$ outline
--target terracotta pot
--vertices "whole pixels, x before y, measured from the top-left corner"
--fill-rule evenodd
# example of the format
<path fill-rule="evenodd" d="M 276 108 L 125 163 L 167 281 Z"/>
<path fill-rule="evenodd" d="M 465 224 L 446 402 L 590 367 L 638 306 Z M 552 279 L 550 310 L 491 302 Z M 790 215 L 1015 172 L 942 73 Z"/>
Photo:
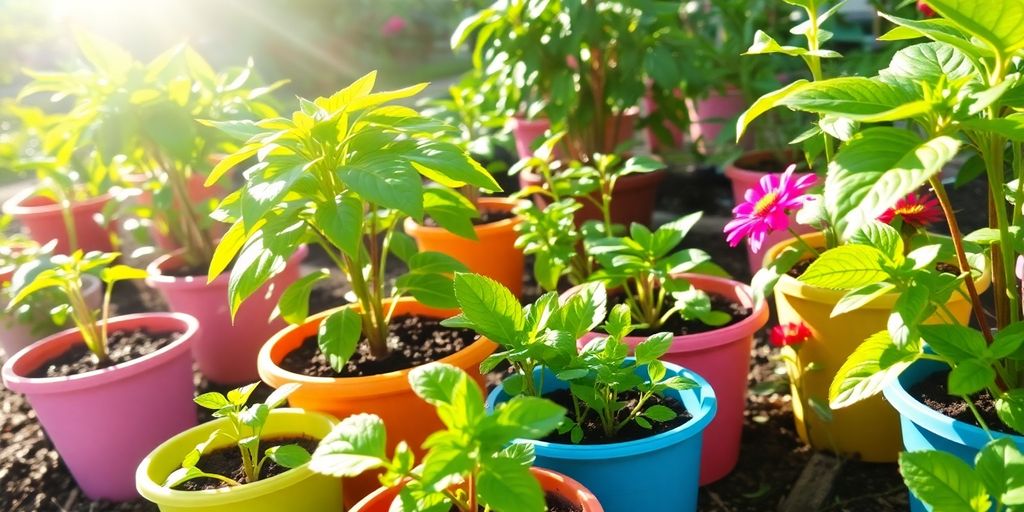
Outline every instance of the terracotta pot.
<path fill-rule="evenodd" d="M 750 352 L 754 342 L 753 335 L 767 323 L 770 314 L 766 303 L 755 304 L 752 291 L 747 285 L 727 279 L 693 274 L 681 274 L 698 289 L 721 295 L 752 310 L 751 316 L 735 324 L 697 334 L 674 337 L 671 347 L 662 360 L 690 369 L 708 380 L 715 392 L 719 410 L 703 434 L 705 441 L 701 457 L 700 485 L 706 485 L 724 477 L 734 468 L 739 456 L 746 405 L 748 376 L 750 365 Z M 581 348 L 594 339 L 607 335 L 599 332 L 591 332 L 578 340 L 577 345 Z M 632 335 L 624 340 L 632 349 L 647 338 Z"/>
<path fill-rule="evenodd" d="M 491 277 L 512 291 L 517 297 L 521 295 L 523 280 L 524 256 L 522 251 L 514 246 L 517 235 L 515 229 L 523 220 L 516 216 L 511 218 L 473 227 L 478 240 L 470 240 L 451 233 L 443 228 L 418 225 L 411 217 L 406 219 L 404 227 L 406 232 L 415 239 L 418 247 L 422 251 L 434 251 L 446 254 L 465 264 L 471 272 Z M 483 211 L 510 213 L 521 202 L 505 198 L 481 198 L 478 203 Z"/>
<path fill-rule="evenodd" d="M 35 326 L 21 322 L 15 314 L 4 312 L 8 302 L 6 297 L 0 296 L 0 349 L 7 357 L 11 356 L 40 339 L 50 335 L 62 329 L 51 322 L 48 312 L 55 304 L 38 304 L 45 312 L 40 317 L 41 326 Z M 82 292 L 87 305 L 94 310 L 101 307 L 103 289 L 100 280 L 94 276 L 86 274 L 82 276 L 83 284 Z M 0 273 L 0 285 L 9 282 L 10 276 L 5 277 Z"/>
<path fill-rule="evenodd" d="M 799 366 L 790 368 L 790 373 L 804 383 L 802 387 L 791 381 L 792 402 L 797 430 L 802 439 L 816 449 L 834 451 L 844 456 L 855 457 L 867 462 L 895 462 L 900 449 L 899 422 L 897 414 L 881 396 L 876 396 L 845 408 L 832 411 L 832 422 L 825 422 L 815 412 L 804 409 L 812 398 L 824 404 L 828 404 L 828 391 L 836 373 L 858 346 L 872 334 L 886 329 L 889 316 L 899 295 L 892 293 L 881 296 L 858 310 L 832 318 L 830 314 L 845 292 L 810 286 L 788 275 L 783 275 L 773 289 L 779 323 L 804 323 L 812 333 L 812 338 L 801 346 L 798 353 L 791 347 L 782 348 L 784 355 L 799 361 Z M 971 313 L 971 303 L 965 299 L 966 291 L 963 295 L 954 293 L 946 306 L 959 323 L 966 324 Z M 766 253 L 765 262 L 773 261 L 786 248 L 795 243 L 793 238 L 771 247 Z M 975 282 L 978 292 L 983 293 L 990 284 L 990 269 L 986 270 Z M 811 246 L 824 247 L 824 238 L 819 232 L 803 237 Z M 925 323 L 939 323 L 942 319 L 934 315 Z M 817 370 L 802 371 L 813 363 Z"/>
<path fill-rule="evenodd" d="M 110 320 L 110 330 L 146 328 L 157 332 L 178 331 L 184 333 L 171 344 L 138 359 L 70 377 L 32 378 L 25 376 L 82 341 L 78 329 L 70 329 L 44 339 L 19 352 L 5 363 L 2 369 L 3 382 L 11 390 L 25 394 L 52 442 L 78 484 L 90 499 L 133 500 L 138 498 L 134 482 L 135 468 L 152 449 L 170 437 L 195 425 L 197 420 L 195 405 L 192 401 L 194 391 L 191 354 L 189 348 L 198 328 L 198 321 L 187 315 L 172 313 L 149 313 L 116 317 Z"/>
<path fill-rule="evenodd" d="M 55 201 L 35 194 L 35 189 L 29 188 L 14 195 L 3 204 L 3 212 L 13 216 L 18 220 L 31 238 L 42 245 L 57 239 L 54 254 L 69 254 L 72 250 L 71 242 L 64 220 L 62 209 Z M 111 236 L 114 230 L 108 225 L 103 225 L 97 220 L 112 197 L 109 193 L 80 202 L 75 202 L 70 205 L 70 213 L 77 237 L 77 246 L 85 252 L 92 251 L 109 252 L 113 250 Z"/>
<path fill-rule="evenodd" d="M 667 177 L 667 171 L 660 170 L 649 173 L 628 175 L 618 180 L 612 194 L 612 203 L 611 216 L 612 222 L 628 226 L 634 222 L 649 226 L 651 225 L 656 201 L 658 186 Z M 578 227 L 588 220 L 601 220 L 600 210 L 588 201 L 582 201 L 582 208 L 576 212 L 575 220 Z M 520 172 L 519 177 L 521 188 L 545 185 L 542 175 L 530 172 Z M 532 200 L 541 208 L 545 208 L 550 202 L 547 197 L 534 193 Z"/>
<path fill-rule="evenodd" d="M 280 361 L 303 343 L 306 338 L 317 335 L 320 323 L 335 310 L 331 310 L 312 316 L 303 324 L 290 326 L 273 336 L 261 349 L 258 359 L 259 374 L 264 381 L 275 389 L 291 381 L 302 385 L 290 398 L 290 406 L 328 413 L 341 419 L 358 413 L 374 413 L 382 418 L 387 426 L 389 452 L 399 440 L 405 440 L 421 456 L 422 452 L 419 448 L 428 435 L 443 428 L 432 406 L 422 401 L 412 390 L 408 382 L 409 369 L 371 376 L 342 378 L 312 377 L 289 372 L 279 366 Z M 468 372 L 483 388 L 485 382 L 479 371 L 479 364 L 496 349 L 496 344 L 482 338 L 461 351 L 440 360 Z M 367 474 L 345 482 L 346 504 L 350 505 L 380 486 L 375 474 Z M 394 315 L 415 314 L 438 318 L 448 318 L 457 314 L 458 310 L 441 310 L 427 307 L 409 298 L 402 298 L 395 307 Z"/>
<path fill-rule="evenodd" d="M 735 206 L 743 202 L 746 191 L 756 186 L 762 178 L 771 175 L 781 175 L 791 163 L 799 163 L 803 161 L 802 157 L 799 153 L 789 150 L 780 152 L 772 151 L 758 151 L 747 153 L 728 165 L 725 170 L 725 174 L 731 182 Z M 747 250 L 748 263 L 752 276 L 762 267 L 764 256 L 754 253 L 747 244 L 744 244 Z M 776 231 L 768 234 L 762 247 L 771 247 L 778 243 L 791 237 L 788 231 Z M 810 233 L 814 231 L 813 227 L 796 223 L 794 210 L 790 216 L 791 226 L 797 233 L 802 234 Z M 780 164 L 779 168 L 770 172 L 766 172 L 759 170 L 764 162 L 774 161 L 781 156 L 785 162 Z M 794 179 L 805 176 L 811 173 L 794 173 Z"/>
<path fill-rule="evenodd" d="M 551 127 L 549 120 L 545 118 L 533 119 L 527 119 L 517 116 L 509 120 L 515 142 L 517 153 L 520 158 L 528 158 L 534 155 L 533 148 L 540 144 L 544 139 L 545 134 Z M 631 108 L 607 123 L 606 135 L 616 146 L 633 138 L 636 131 L 636 124 L 639 119 L 639 109 Z M 556 148 L 554 157 L 561 159 L 565 157 L 560 148 Z"/>
<path fill-rule="evenodd" d="M 162 512 L 279 512 L 288 510 L 301 511 L 342 511 L 341 484 L 337 479 L 312 472 L 306 464 L 270 478 L 241 486 L 201 491 L 180 491 L 167 488 L 161 485 L 171 473 L 179 468 L 184 457 L 200 443 L 206 441 L 216 429 L 228 427 L 227 419 L 221 417 L 185 431 L 163 442 L 142 461 L 136 472 L 136 483 L 139 493 L 147 499 L 157 504 Z M 326 415 L 295 409 L 274 409 L 268 417 L 263 436 L 267 438 L 298 435 L 321 439 L 329 433 L 336 420 Z M 228 443 L 221 440 L 207 450 L 228 447 Z"/>
<path fill-rule="evenodd" d="M 199 320 L 200 328 L 196 341 L 192 345 L 192 351 L 201 373 L 213 382 L 230 385 L 250 383 L 259 379 L 256 363 L 258 353 L 266 340 L 285 327 L 285 321 L 279 318 L 269 320 L 281 295 L 288 286 L 299 278 L 301 262 L 309 251 L 302 245 L 292 256 L 283 270 L 241 304 L 232 321 L 227 292 L 230 277 L 227 273 L 220 275 L 212 283 L 207 283 L 207 276 L 177 277 L 163 275 L 164 270 L 177 267 L 183 263 L 179 251 L 156 259 L 149 265 L 147 282 L 162 293 L 172 310 L 192 315 Z"/>
<path fill-rule="evenodd" d="M 747 109 L 747 104 L 740 90 L 732 86 L 727 86 L 725 93 L 713 92 L 705 99 L 698 100 L 686 99 L 690 119 L 689 132 L 691 140 L 695 142 L 699 151 L 704 154 L 711 153 L 716 140 L 719 134 L 726 125 L 734 123 L 738 116 Z M 749 143 L 747 138 L 741 146 L 749 149 Z"/>
<path fill-rule="evenodd" d="M 530 470 L 540 483 L 544 491 L 554 493 L 564 498 L 585 512 L 603 512 L 603 508 L 592 493 L 576 481 L 566 476 L 553 471 L 532 466 Z M 395 488 L 381 488 L 366 497 L 349 510 L 349 512 L 390 512 L 392 504 L 402 489 L 397 487 Z"/>

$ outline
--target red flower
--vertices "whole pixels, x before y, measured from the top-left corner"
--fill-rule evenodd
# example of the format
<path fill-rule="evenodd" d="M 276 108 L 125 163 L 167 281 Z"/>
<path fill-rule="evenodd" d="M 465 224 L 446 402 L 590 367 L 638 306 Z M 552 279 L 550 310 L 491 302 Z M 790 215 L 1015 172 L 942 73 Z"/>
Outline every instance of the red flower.
<path fill-rule="evenodd" d="M 927 4 L 925 0 L 917 0 L 917 9 L 923 16 L 928 18 L 936 16 L 936 12 Z"/>
<path fill-rule="evenodd" d="M 877 218 L 880 221 L 889 225 L 897 216 L 905 223 L 914 227 L 921 228 L 942 220 L 944 217 L 937 199 L 930 193 L 917 194 L 911 193 L 897 201 L 895 205 Z"/>
<path fill-rule="evenodd" d="M 769 339 L 772 345 L 780 348 L 785 346 L 798 345 L 808 341 L 812 338 L 812 334 L 808 327 L 802 323 L 788 323 L 773 327 L 770 333 Z"/>

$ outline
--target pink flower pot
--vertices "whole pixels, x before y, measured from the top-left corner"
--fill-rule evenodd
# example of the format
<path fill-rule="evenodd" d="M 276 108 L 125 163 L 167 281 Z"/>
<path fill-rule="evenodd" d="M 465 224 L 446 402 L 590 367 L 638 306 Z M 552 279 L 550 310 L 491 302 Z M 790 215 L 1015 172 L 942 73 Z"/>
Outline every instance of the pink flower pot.
<path fill-rule="evenodd" d="M 77 329 L 67 330 L 39 341 L 8 360 L 0 371 L 5 385 L 11 390 L 25 394 L 39 420 L 78 484 L 90 499 L 133 500 L 138 498 L 134 478 L 136 467 L 151 450 L 170 437 L 197 424 L 196 408 L 192 401 L 194 390 L 190 345 L 198 328 L 196 320 L 186 315 L 170 313 L 148 313 L 112 318 L 109 325 L 112 330 L 146 328 L 155 331 L 178 331 L 183 333 L 179 339 L 159 350 L 140 358 L 103 369 L 67 377 L 47 378 L 30 378 L 25 376 L 72 346 L 83 342 Z"/>
<path fill-rule="evenodd" d="M 517 153 L 520 158 L 528 158 L 534 155 L 533 148 L 544 140 L 545 132 L 550 129 L 550 122 L 547 118 L 531 119 L 526 119 L 519 117 L 514 117 L 509 120 L 514 137 Z M 616 146 L 631 139 L 636 131 L 636 124 L 639 118 L 639 109 L 634 107 L 626 110 L 623 114 L 610 121 L 606 127 L 606 135 Z M 556 148 L 555 157 L 560 159 L 565 158 L 561 150 Z"/>
<path fill-rule="evenodd" d="M 701 458 L 700 485 L 705 485 L 723 478 L 735 467 L 739 454 L 746 402 L 750 355 L 754 334 L 768 322 L 769 312 L 765 303 L 755 304 L 752 291 L 747 285 L 723 278 L 690 274 L 683 274 L 698 289 L 722 295 L 753 310 L 749 317 L 735 324 L 702 333 L 675 337 L 671 347 L 663 360 L 686 368 L 702 376 L 711 384 L 718 401 L 718 412 L 704 433 L 704 442 Z M 578 340 L 577 344 L 581 348 L 595 338 L 605 334 L 592 331 Z M 632 348 L 643 341 L 645 337 L 627 337 L 625 341 Z"/>
<path fill-rule="evenodd" d="M 13 196 L 3 204 L 3 212 L 13 216 L 18 220 L 31 238 L 40 244 L 45 244 L 57 239 L 54 254 L 69 254 L 72 250 L 61 207 L 54 201 L 48 198 L 36 195 L 34 188 L 28 188 Z M 77 237 L 77 246 L 84 251 L 98 251 L 109 252 L 113 250 L 111 239 L 112 228 L 100 222 L 104 208 L 111 199 L 110 193 L 71 204 L 70 211 Z"/>
<path fill-rule="evenodd" d="M 628 227 L 633 221 L 650 227 L 655 207 L 658 187 L 668 174 L 666 170 L 653 171 L 655 172 L 629 175 L 618 180 L 612 194 L 611 221 Z M 576 213 L 574 218 L 577 226 L 581 226 L 586 220 L 602 220 L 600 210 L 589 201 L 581 201 L 582 207 Z M 520 187 L 525 188 L 529 186 L 543 186 L 544 182 L 542 175 L 524 171 L 519 174 Z M 551 202 L 546 195 L 534 194 L 531 199 L 540 208 L 545 208 Z"/>
<path fill-rule="evenodd" d="M 0 350 L 9 357 L 42 338 L 61 330 L 50 321 L 48 311 L 58 304 L 41 304 L 38 306 L 46 308 L 38 316 L 44 325 L 36 327 L 20 321 L 15 314 L 3 312 L 7 305 L 7 300 L 4 296 L 0 301 Z M 97 309 L 101 306 L 102 294 L 102 287 L 99 279 L 91 275 L 83 275 L 83 293 L 86 303 L 90 308 Z M 0 274 L 0 285 L 11 280 L 9 275 Z"/>
<path fill-rule="evenodd" d="M 243 384 L 259 380 L 256 360 L 261 347 L 272 335 L 286 327 L 282 318 L 270 319 L 281 295 L 288 286 L 299 278 L 301 262 L 309 251 L 302 245 L 292 256 L 284 269 L 242 303 L 232 323 L 228 299 L 229 273 L 224 273 L 207 285 L 207 276 L 177 277 L 163 275 L 162 270 L 182 265 L 180 253 L 173 253 L 154 260 L 147 269 L 150 275 L 147 281 L 162 293 L 172 310 L 193 315 L 199 322 L 200 328 L 196 341 L 192 345 L 192 352 L 202 374 L 212 381 L 221 384 Z"/>
<path fill-rule="evenodd" d="M 731 181 L 734 200 L 734 206 L 743 202 L 746 191 L 756 186 L 762 178 L 771 174 L 782 174 L 791 163 L 798 163 L 803 160 L 799 153 L 787 150 L 782 152 L 764 151 L 757 151 L 744 154 L 726 167 L 725 174 Z M 747 253 L 749 267 L 752 275 L 763 267 L 764 254 L 755 254 L 748 245 L 744 243 Z M 792 237 L 788 230 L 768 233 L 762 246 L 766 249 Z M 791 227 L 800 235 L 815 232 L 814 227 L 797 224 L 795 218 L 795 211 L 790 214 Z M 759 170 L 765 166 L 761 162 L 778 160 L 780 157 L 786 162 L 778 164 L 778 169 L 771 172 Z M 810 173 L 794 173 L 794 178 L 805 176 Z"/>
<path fill-rule="evenodd" d="M 729 86 L 724 94 L 718 92 L 714 92 L 706 98 L 701 100 L 686 99 L 686 103 L 689 111 L 690 121 L 689 133 L 691 140 L 698 144 L 698 150 L 704 154 L 710 153 L 714 142 L 725 125 L 729 123 L 734 123 L 740 114 L 746 110 L 747 104 L 740 91 L 733 86 Z"/>

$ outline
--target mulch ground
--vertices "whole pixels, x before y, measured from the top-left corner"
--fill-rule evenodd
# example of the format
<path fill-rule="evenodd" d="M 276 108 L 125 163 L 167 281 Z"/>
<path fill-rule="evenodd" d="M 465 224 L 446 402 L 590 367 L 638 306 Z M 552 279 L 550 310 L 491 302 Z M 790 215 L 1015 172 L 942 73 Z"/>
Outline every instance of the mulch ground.
<path fill-rule="evenodd" d="M 739 464 L 730 476 L 700 490 L 701 511 L 728 512 L 775 510 L 784 499 L 814 453 L 797 438 L 792 418 L 790 398 L 784 375 L 762 332 L 752 353 L 743 445 Z M 38 423 L 35 415 L 22 396 L 0 387 L 0 512 L 74 512 L 155 511 L 156 507 L 145 502 L 122 503 L 94 502 L 84 497 Z M 749 279 L 743 248 L 728 249 L 719 231 L 730 208 L 728 185 L 720 176 L 704 171 L 675 174 L 661 189 L 664 195 L 659 202 L 659 218 L 700 209 L 706 211 L 706 218 L 684 242 L 687 246 L 704 248 L 740 280 Z M 873 464 L 845 461 L 824 510 L 878 512 L 906 510 L 907 496 L 895 464 Z M 120 283 L 114 295 L 118 313 L 164 310 L 165 306 L 154 292 L 132 283 Z M 345 290 L 336 279 L 319 283 L 316 294 L 323 303 L 341 304 Z M 984 195 L 976 188 L 955 192 L 969 203 L 976 200 L 982 206 Z M 197 393 L 213 389 L 196 374 Z M 325 263 L 314 255 L 306 263 L 316 265 Z M 981 222 L 969 217 L 964 223 L 973 227 Z"/>

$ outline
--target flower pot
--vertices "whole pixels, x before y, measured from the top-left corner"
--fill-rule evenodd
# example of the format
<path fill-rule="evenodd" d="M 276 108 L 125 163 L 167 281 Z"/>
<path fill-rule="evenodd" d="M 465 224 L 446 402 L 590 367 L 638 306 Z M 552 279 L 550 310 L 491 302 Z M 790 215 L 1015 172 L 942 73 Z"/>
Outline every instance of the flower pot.
<path fill-rule="evenodd" d="M 734 469 L 739 456 L 746 404 L 750 355 L 754 334 L 768 322 L 769 312 L 766 303 L 755 304 L 751 289 L 742 283 L 717 277 L 689 274 L 683 274 L 695 287 L 704 291 L 719 294 L 752 310 L 751 315 L 736 324 L 701 333 L 674 337 L 672 344 L 662 360 L 692 370 L 706 379 L 714 390 L 717 401 L 717 412 L 704 433 L 705 442 L 701 460 L 700 484 L 705 485 L 721 479 Z M 604 333 L 590 332 L 576 343 L 581 348 L 595 338 L 604 337 Z M 647 338 L 631 336 L 623 340 L 632 348 Z"/>
<path fill-rule="evenodd" d="M 338 479 L 313 473 L 306 464 L 269 478 L 235 487 L 198 491 L 183 491 L 166 488 L 162 484 L 171 473 L 179 468 L 184 457 L 200 443 L 205 441 L 216 429 L 228 427 L 228 420 L 222 417 L 179 433 L 156 447 L 138 466 L 135 476 L 138 491 L 144 498 L 157 504 L 161 512 L 277 512 L 289 510 L 316 512 L 334 512 L 342 510 L 342 488 Z M 284 408 L 271 411 L 263 433 L 263 439 L 287 435 L 301 435 L 321 439 L 329 433 L 336 420 L 326 415 L 295 409 Z M 207 450 L 226 447 L 231 444 L 222 439 Z"/>
<path fill-rule="evenodd" d="M 707 98 L 699 100 L 688 98 L 686 101 L 690 119 L 689 133 L 691 140 L 696 143 L 699 151 L 704 154 L 711 153 L 716 140 L 725 125 L 734 123 L 738 116 L 746 110 L 747 104 L 740 90 L 732 86 L 728 86 L 725 92 L 713 92 Z"/>
<path fill-rule="evenodd" d="M 909 452 L 916 451 L 936 450 L 953 454 L 973 466 L 976 455 L 990 440 L 987 434 L 979 427 L 954 419 L 932 409 L 909 394 L 907 390 L 937 371 L 948 370 L 948 366 L 932 361 L 917 361 L 903 371 L 899 378 L 888 385 L 883 391 L 885 397 L 899 414 L 904 449 Z M 912 512 L 921 512 L 932 509 L 926 506 L 911 493 L 909 498 Z M 1024 437 L 992 431 L 993 438 L 1011 437 L 1020 449 L 1024 449 Z"/>
<path fill-rule="evenodd" d="M 186 315 L 173 313 L 149 313 L 116 317 L 110 320 L 110 330 L 145 328 L 155 331 L 182 331 L 182 335 L 170 345 L 138 359 L 70 377 L 31 378 L 26 375 L 82 340 L 78 329 L 69 329 L 44 339 L 19 352 L 4 364 L 1 372 L 4 384 L 11 390 L 25 394 L 39 420 L 78 484 L 90 499 L 130 500 L 137 499 L 134 481 L 135 468 L 147 453 L 169 437 L 195 425 L 197 420 L 195 405 L 192 401 L 194 391 L 191 354 L 189 348 L 198 328 L 198 321 Z"/>
<path fill-rule="evenodd" d="M 564 475 L 548 470 L 536 467 L 530 467 L 531 472 L 540 483 L 544 491 L 554 493 L 559 495 L 578 507 L 584 512 L 603 512 L 603 508 L 595 496 L 578 482 Z M 380 488 L 362 500 L 349 510 L 349 512 L 390 512 L 392 504 L 402 489 L 397 488 Z"/>
<path fill-rule="evenodd" d="M 58 304 L 45 304 L 44 314 L 39 315 L 42 326 L 34 326 L 19 320 L 16 314 L 4 312 L 0 312 L 0 350 L 9 357 L 38 340 L 62 329 L 55 325 L 50 320 L 48 310 Z M 82 276 L 83 287 L 82 292 L 87 305 L 94 310 L 100 308 L 102 299 L 102 288 L 100 280 L 94 276 L 86 274 Z M 7 297 L 0 297 L 0 311 L 4 311 L 8 303 Z M 10 277 L 0 274 L 0 285 L 10 281 Z"/>
<path fill-rule="evenodd" d="M 791 163 L 800 163 L 803 159 L 798 153 L 788 150 L 782 152 L 770 151 L 758 151 L 746 153 L 726 167 L 725 174 L 731 181 L 735 206 L 743 202 L 746 191 L 756 186 L 763 177 L 773 174 L 781 175 Z M 786 231 L 776 231 L 768 234 L 762 247 L 771 247 L 778 243 L 790 238 L 790 234 Z M 749 265 L 751 274 L 755 274 L 761 267 L 764 257 L 755 253 L 746 245 Z M 781 155 L 786 162 L 777 169 L 770 172 L 759 170 L 764 167 L 763 163 L 767 161 L 775 161 L 776 157 Z M 813 227 L 797 224 L 795 220 L 796 211 L 790 214 L 791 227 L 798 233 L 802 235 L 813 231 Z M 794 179 L 798 179 L 811 173 L 794 173 Z"/>
<path fill-rule="evenodd" d="M 654 212 L 658 187 L 667 175 L 667 171 L 660 170 L 649 173 L 633 174 L 622 177 L 617 182 L 612 194 L 611 221 L 627 227 L 634 222 L 650 226 Z M 602 220 L 600 210 L 589 201 L 581 201 L 582 207 L 576 213 L 574 218 L 577 226 L 581 226 L 587 220 Z M 525 171 L 519 174 L 521 188 L 544 185 L 543 177 L 539 174 Z M 535 193 L 532 198 L 539 208 L 545 208 L 550 202 L 549 198 Z"/>
<path fill-rule="evenodd" d="M 14 195 L 3 204 L 3 212 L 16 218 L 21 224 L 31 238 L 42 245 L 57 239 L 54 254 L 69 254 L 73 250 L 66 225 L 63 211 L 59 204 L 51 199 L 37 195 L 35 189 L 28 188 Z M 73 202 L 70 206 L 70 214 L 75 230 L 77 241 L 77 247 L 86 252 L 91 251 L 109 252 L 113 250 L 111 239 L 112 229 L 99 221 L 107 204 L 112 198 L 109 193 L 79 202 Z"/>
<path fill-rule="evenodd" d="M 520 158 L 528 158 L 534 156 L 534 148 L 545 139 L 545 134 L 551 127 L 550 122 L 547 118 L 529 119 L 516 116 L 509 120 L 515 143 L 517 153 Z M 639 119 L 639 109 L 632 108 L 606 122 L 606 137 L 614 147 L 633 138 L 636 130 L 636 124 Z M 556 148 L 554 154 L 556 158 L 564 158 L 561 148 Z"/>
<path fill-rule="evenodd" d="M 790 368 L 790 372 L 803 380 L 803 390 L 791 383 L 794 413 L 797 430 L 802 439 L 816 449 L 835 451 L 845 456 L 856 456 L 867 462 L 892 462 L 896 460 L 900 447 L 898 432 L 899 422 L 896 413 L 879 395 L 832 413 L 832 422 L 825 423 L 815 412 L 804 409 L 811 397 L 827 405 L 829 387 L 835 375 L 850 354 L 869 336 L 884 329 L 898 294 L 892 293 L 881 296 L 860 309 L 831 319 L 831 312 L 844 293 L 807 285 L 788 275 L 783 275 L 775 286 L 774 293 L 780 323 L 804 323 L 814 336 L 800 347 L 799 354 L 791 347 L 783 348 L 784 353 L 800 360 L 800 368 Z M 946 305 L 958 322 L 966 323 L 971 312 L 971 304 L 959 294 L 954 294 Z M 796 241 L 791 239 L 773 246 L 766 252 L 765 261 L 773 261 L 781 251 Z M 980 294 L 990 285 L 989 268 L 975 282 Z M 816 233 L 803 238 L 814 247 L 824 247 L 823 235 Z M 819 369 L 806 372 L 801 370 L 813 362 Z M 933 316 L 925 323 L 937 323 L 941 319 Z"/>
<path fill-rule="evenodd" d="M 220 384 L 246 384 L 260 379 L 255 363 L 261 347 L 272 335 L 286 326 L 282 318 L 270 319 L 281 295 L 288 286 L 299 278 L 300 264 L 309 251 L 302 245 L 292 256 L 283 270 L 241 304 L 234 318 L 231 317 L 227 290 L 230 277 L 226 272 L 208 284 L 207 276 L 179 277 L 163 275 L 163 271 L 182 265 L 181 251 L 155 259 L 147 268 L 149 275 L 147 282 L 161 292 L 172 310 L 192 315 L 199 320 L 200 328 L 196 341 L 192 345 L 192 352 L 202 374 L 210 380 Z"/>
<path fill-rule="evenodd" d="M 679 512 L 696 510 L 703 432 L 716 414 L 716 396 L 710 384 L 700 376 L 675 364 L 666 363 L 667 376 L 685 376 L 699 383 L 698 388 L 683 391 L 671 390 L 665 392 L 682 402 L 692 417 L 689 421 L 673 429 L 647 438 L 611 444 L 577 445 L 528 440 L 518 441 L 532 444 L 536 452 L 536 466 L 556 471 L 576 480 L 593 492 L 603 506 L 610 511 L 641 510 L 647 512 Z M 567 388 L 567 384 L 558 380 L 549 370 L 538 368 L 535 375 L 545 372 L 542 393 Z M 487 401 L 488 410 L 493 410 L 497 404 L 505 402 L 510 398 L 500 385 L 489 394 Z"/>
<path fill-rule="evenodd" d="M 418 248 L 422 251 L 435 251 L 449 255 L 467 266 L 470 272 L 485 275 L 496 280 L 512 291 L 517 297 L 521 295 L 523 278 L 524 256 L 522 251 L 514 246 L 517 235 L 515 228 L 522 220 L 519 216 L 491 223 L 473 226 L 478 240 L 470 240 L 451 233 L 443 228 L 418 225 L 411 217 L 405 220 L 405 231 L 416 240 Z M 520 202 L 506 198 L 480 198 L 479 203 L 482 210 L 494 212 L 511 212 Z"/>
<path fill-rule="evenodd" d="M 289 372 L 279 366 L 280 361 L 290 352 L 300 346 L 307 337 L 316 335 L 321 322 L 334 310 L 312 316 L 303 324 L 290 326 L 274 335 L 261 349 L 258 359 L 259 373 L 264 382 L 275 388 L 290 382 L 301 384 L 300 388 L 289 397 L 290 406 L 328 413 L 341 419 L 358 413 L 377 414 L 386 423 L 389 451 L 398 441 L 405 440 L 422 457 L 420 446 L 429 435 L 443 427 L 433 408 L 415 395 L 408 382 L 409 369 L 371 376 L 342 378 L 312 377 Z M 494 342 L 481 338 L 465 349 L 440 360 L 465 370 L 483 387 L 484 381 L 479 372 L 479 364 L 496 349 Z M 427 307 L 409 298 L 403 298 L 396 304 L 394 315 L 416 314 L 438 318 L 447 318 L 456 315 L 458 310 L 440 310 Z M 380 485 L 375 474 L 367 474 L 346 482 L 346 504 L 351 505 Z"/>

